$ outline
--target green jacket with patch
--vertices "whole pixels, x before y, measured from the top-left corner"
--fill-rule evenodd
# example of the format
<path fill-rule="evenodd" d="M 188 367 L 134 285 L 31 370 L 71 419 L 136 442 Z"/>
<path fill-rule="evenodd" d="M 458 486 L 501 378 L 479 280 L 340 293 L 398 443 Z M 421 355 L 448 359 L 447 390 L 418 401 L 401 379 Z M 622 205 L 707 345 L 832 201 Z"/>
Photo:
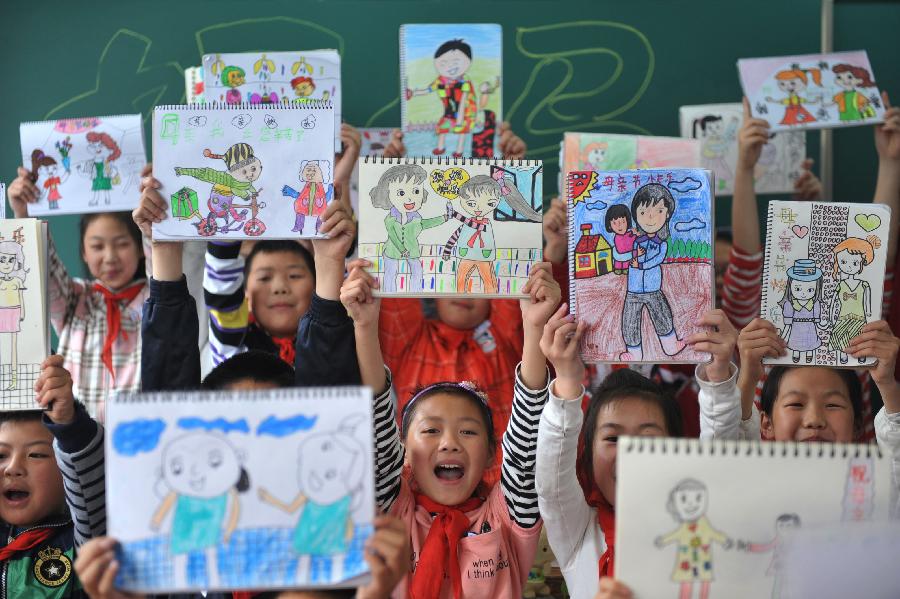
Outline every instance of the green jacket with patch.
<path fill-rule="evenodd" d="M 72 520 L 68 514 L 55 516 L 38 525 L 53 527 L 58 531 L 47 540 L 35 547 L 21 552 L 0 564 L 0 599 L 32 598 L 37 599 L 89 599 L 74 572 L 75 546 Z M 18 535 L 36 527 L 21 528 L 12 526 L 6 523 L 0 523 L 0 541 L 4 547 L 12 542 Z"/>

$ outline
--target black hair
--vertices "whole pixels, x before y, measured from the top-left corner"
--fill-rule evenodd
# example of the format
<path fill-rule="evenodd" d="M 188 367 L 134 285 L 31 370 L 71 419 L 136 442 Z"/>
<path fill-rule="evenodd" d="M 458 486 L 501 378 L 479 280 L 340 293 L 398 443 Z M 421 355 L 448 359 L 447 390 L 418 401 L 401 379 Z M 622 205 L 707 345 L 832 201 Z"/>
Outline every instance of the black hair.
<path fill-rule="evenodd" d="M 639 208 L 647 206 L 651 207 L 662 202 L 665 206 L 668 213 L 666 221 L 660 229 L 656 233 L 660 239 L 665 240 L 669 237 L 669 228 L 668 224 L 674 213 L 676 205 L 674 198 L 668 188 L 661 184 L 657 183 L 649 183 L 639 188 L 634 194 L 631 205 L 632 218 L 642 232 L 637 216 Z"/>
<path fill-rule="evenodd" d="M 841 378 L 847 389 L 853 412 L 854 431 L 862 431 L 862 386 L 854 370 L 848 369 L 828 368 Z M 796 367 L 780 365 L 773 367 L 765 380 L 760 397 L 760 409 L 771 419 L 775 402 L 778 396 L 781 381 L 785 374 Z"/>
<path fill-rule="evenodd" d="M 235 488 L 239 493 L 243 493 L 249 490 L 250 486 L 250 479 L 247 470 L 241 466 L 239 478 L 235 486 Z"/>
<path fill-rule="evenodd" d="M 605 214 L 605 227 L 607 232 L 613 233 L 611 226 L 612 221 L 619 218 L 625 218 L 628 229 L 632 228 L 632 222 L 631 215 L 627 207 L 622 204 L 617 204 L 610 207 Z"/>
<path fill-rule="evenodd" d="M 245 259 L 244 274 L 246 280 L 251 270 L 253 261 L 259 254 L 266 253 L 273 253 L 286 252 L 294 254 L 298 256 L 303 260 L 313 277 L 315 279 L 315 271 L 313 255 L 302 245 L 294 240 L 266 240 L 256 242 Z"/>
<path fill-rule="evenodd" d="M 678 437 L 683 436 L 683 424 L 681 411 L 677 402 L 657 384 L 634 370 L 624 368 L 611 372 L 593 392 L 583 423 L 582 428 L 586 456 L 585 463 L 592 464 L 597 421 L 603 407 L 626 398 L 636 398 L 657 407 L 662 414 L 667 436 Z M 587 476 L 592 487 L 596 487 L 597 483 L 593 478 L 593 468 L 587 468 Z"/>
<path fill-rule="evenodd" d="M 488 440 L 489 454 L 494 455 L 497 445 L 492 413 L 486 401 L 476 395 L 477 391 L 473 391 L 460 387 L 458 383 L 452 382 L 440 382 L 426 387 L 434 387 L 417 398 L 414 404 L 403 410 L 401 428 L 401 434 L 405 443 L 413 416 L 423 401 L 437 394 L 441 393 L 465 399 L 477 407 L 484 423 Z M 425 386 L 414 391 L 412 397 L 416 397 Z"/>
<path fill-rule="evenodd" d="M 42 422 L 43 411 L 39 409 L 31 409 L 33 410 L 8 411 L 0 412 L 0 424 L 11 423 Z"/>
<path fill-rule="evenodd" d="M 445 42 L 435 51 L 434 58 L 437 58 L 446 53 L 455 50 L 461 51 L 464 54 L 471 60 L 472 58 L 472 53 L 471 46 L 461 39 L 454 39 Z"/>
<path fill-rule="evenodd" d="M 723 120 L 722 116 L 718 115 L 707 115 L 699 119 L 695 119 L 693 122 L 692 133 L 695 138 L 697 137 L 697 130 L 698 124 L 702 131 L 706 132 L 707 125 L 712 122 L 717 122 Z"/>
<path fill-rule="evenodd" d="M 251 350 L 233 356 L 222 362 L 206 375 L 201 384 L 201 389 L 208 390 L 222 390 L 240 381 L 248 380 L 258 382 L 273 383 L 279 387 L 290 387 L 295 385 L 295 378 L 294 369 L 276 355 L 268 352 L 257 350 Z"/>
<path fill-rule="evenodd" d="M 146 260 L 143 250 L 143 241 L 142 234 L 129 212 L 103 212 L 101 213 L 90 213 L 82 215 L 80 221 L 80 254 L 84 270 L 89 278 L 91 275 L 87 264 L 84 259 L 85 239 L 87 229 L 91 223 L 100 218 L 105 216 L 113 218 L 124 226 L 128 234 L 136 244 L 139 254 L 139 259 L 137 267 L 131 281 L 146 277 Z"/>
<path fill-rule="evenodd" d="M 776 524 L 779 523 L 792 522 L 794 525 L 799 527 L 801 524 L 800 518 L 797 514 L 793 513 L 786 513 L 779 515 L 776 519 Z"/>

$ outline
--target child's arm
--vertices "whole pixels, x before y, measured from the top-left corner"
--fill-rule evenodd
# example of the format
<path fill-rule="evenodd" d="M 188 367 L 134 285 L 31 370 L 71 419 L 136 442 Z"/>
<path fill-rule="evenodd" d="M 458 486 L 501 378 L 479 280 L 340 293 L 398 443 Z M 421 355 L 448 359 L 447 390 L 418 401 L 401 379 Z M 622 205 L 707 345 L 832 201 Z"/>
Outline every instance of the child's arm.
<path fill-rule="evenodd" d="M 62 473 L 66 500 L 74 523 L 75 545 L 80 546 L 89 539 L 106 535 L 104 429 L 89 416 L 83 405 L 74 401 L 71 375 L 63 366 L 63 356 L 54 355 L 47 358 L 41 366 L 41 373 L 35 385 L 37 403 L 44 409 L 43 422 L 55 438 L 54 451 L 59 469 Z"/>
<path fill-rule="evenodd" d="M 527 144 L 517 135 L 513 131 L 509 123 L 505 121 L 501 123 L 499 131 L 500 135 L 499 146 L 501 154 L 505 160 L 520 160 L 525 158 L 527 151 Z"/>
<path fill-rule="evenodd" d="M 787 344 L 781 336 L 779 330 L 768 320 L 756 318 L 746 327 L 740 331 L 738 338 L 738 347 L 741 367 L 738 378 L 738 386 L 741 396 L 741 414 L 742 422 L 752 422 L 758 428 L 759 419 L 755 404 L 755 392 L 757 383 L 761 380 L 764 374 L 762 359 L 766 357 L 776 358 L 786 355 Z M 753 440 L 757 440 L 759 436 L 748 436 Z"/>
<path fill-rule="evenodd" d="M 879 159 L 878 175 L 873 203 L 888 205 L 891 209 L 893 219 L 900 219 L 900 107 L 891 107 L 887 93 L 883 91 L 883 99 L 886 110 L 883 124 L 875 126 L 875 144 Z M 887 242 L 887 265 L 894 265 L 897 253 L 898 226 L 895 221 L 890 230 Z"/>
<path fill-rule="evenodd" d="M 313 244 L 316 273 L 316 289 L 307 312 L 300 320 L 296 341 L 296 364 L 295 379 L 298 386 L 322 386 L 358 384 L 360 380 L 352 322 L 340 301 L 340 291 L 344 275 L 344 259 L 355 235 L 355 227 L 346 204 L 342 201 L 333 201 L 325 211 L 320 232 L 330 235 L 328 239 L 315 239 Z"/>
<path fill-rule="evenodd" d="M 401 130 L 395 129 L 392 133 L 391 139 L 384 151 L 383 156 L 386 158 L 398 158 L 406 155 L 406 149 L 403 140 L 403 134 Z"/>
<path fill-rule="evenodd" d="M 352 126 L 346 123 L 341 123 L 341 132 L 342 152 L 335 157 L 335 163 L 333 181 L 344 186 L 349 186 L 351 175 L 357 163 L 361 147 L 361 137 L 359 131 Z M 349 202 L 347 207 L 349 211 Z"/>
<path fill-rule="evenodd" d="M 145 599 L 144 595 L 128 593 L 120 591 L 115 588 L 115 580 L 120 568 L 120 564 L 116 557 L 116 549 L 117 543 L 114 539 L 107 537 L 93 539 L 79 548 L 74 566 L 78 578 L 88 596 L 92 599 Z"/>
<path fill-rule="evenodd" d="M 210 357 L 214 367 L 232 356 L 248 350 L 244 342 L 249 324 L 249 308 L 245 297 L 244 259 L 240 254 L 241 242 L 213 241 L 207 244 L 206 263 L 203 280 L 204 300 L 208 308 Z"/>
<path fill-rule="evenodd" d="M 535 468 L 538 428 L 541 413 L 548 396 L 549 379 L 545 356 L 541 351 L 540 343 L 544 326 L 559 304 L 560 294 L 559 285 L 553 280 L 549 263 L 538 263 L 533 267 L 523 291 L 529 294 L 528 298 L 520 300 L 524 333 L 522 360 L 516 373 L 513 402 L 510 419 L 502 441 L 503 456 L 501 474 L 501 482 L 510 518 L 521 528 L 533 528 L 540 520 L 535 483 Z"/>
<path fill-rule="evenodd" d="M 372 295 L 372 290 L 377 287 L 377 281 L 363 269 L 363 261 L 357 260 L 350 264 L 350 274 L 341 288 L 340 298 L 353 322 L 356 347 L 362 383 L 372 388 L 374 395 L 373 411 L 375 442 L 375 460 L 376 500 L 378 507 L 387 513 L 400 492 L 403 461 L 403 451 L 392 397 L 392 385 L 381 352 L 378 335 L 379 301 Z"/>
<path fill-rule="evenodd" d="M 742 425 L 741 393 L 737 385 L 738 368 L 731 361 L 738 338 L 738 334 L 723 311 L 717 308 L 703 315 L 698 324 L 708 327 L 708 330 L 690 336 L 687 341 L 695 350 L 712 354 L 712 361 L 708 364 L 699 364 L 696 368 L 695 377 L 700 388 L 699 397 L 701 438 L 741 439 Z"/>
<path fill-rule="evenodd" d="M 761 154 L 762 147 L 767 143 L 769 125 L 765 120 L 752 118 L 749 102 L 746 96 L 743 100 L 744 112 L 743 123 L 738 135 L 738 159 L 735 171 L 731 220 L 733 228 L 733 245 L 747 252 L 756 252 L 760 245 L 760 237 L 756 196 L 754 188 L 754 170 Z"/>
<path fill-rule="evenodd" d="M 189 293 L 186 280 L 182 271 L 182 244 L 177 242 L 151 243 L 151 253 L 153 264 L 153 275 L 149 282 L 150 294 L 143 307 L 141 327 L 142 342 L 141 353 L 141 383 L 143 391 L 150 391 L 195 388 L 200 384 L 200 355 L 197 341 L 199 326 L 194 299 Z M 157 190 L 159 185 L 155 179 L 149 178 L 143 188 L 140 203 L 131 215 L 146 238 L 151 239 L 152 223 L 161 221 L 166 218 L 166 203 Z"/>
<path fill-rule="evenodd" d="M 567 256 L 568 245 L 567 236 L 567 210 L 566 203 L 559 198 L 552 199 L 543 219 L 543 229 L 544 241 L 543 258 L 555 266 L 565 264 Z"/>
<path fill-rule="evenodd" d="M 594 519 L 578 480 L 576 468 L 579 438 L 584 417 L 581 405 L 584 392 L 583 382 L 585 369 L 579 354 L 580 339 L 586 328 L 585 322 L 576 322 L 574 316 L 566 314 L 568 305 L 563 304 L 544 328 L 540 346 L 556 372 L 556 377 L 550 386 L 550 398 L 541 416 L 538 434 L 538 452 L 536 462 L 536 487 L 541 515 L 545 523 L 549 542 L 554 553 L 564 571 L 571 571 L 587 531 Z"/>

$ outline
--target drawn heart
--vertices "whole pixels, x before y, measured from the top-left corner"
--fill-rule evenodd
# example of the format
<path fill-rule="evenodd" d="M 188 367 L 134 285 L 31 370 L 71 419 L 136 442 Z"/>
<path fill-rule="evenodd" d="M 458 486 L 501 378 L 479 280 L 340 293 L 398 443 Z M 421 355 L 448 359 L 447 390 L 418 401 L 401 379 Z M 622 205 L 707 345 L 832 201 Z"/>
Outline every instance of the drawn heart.
<path fill-rule="evenodd" d="M 794 225 L 791 230 L 798 238 L 802 239 L 809 233 L 809 228 L 805 226 Z"/>
<path fill-rule="evenodd" d="M 865 232 L 870 232 L 880 227 L 881 223 L 881 220 L 879 216 L 875 214 L 857 214 L 854 220 Z"/>
<path fill-rule="evenodd" d="M 460 188 L 470 177 L 467 171 L 458 167 L 452 167 L 442 171 L 439 169 L 432 171 L 430 178 L 430 183 L 433 190 L 444 198 L 452 200 L 458 197 Z"/>

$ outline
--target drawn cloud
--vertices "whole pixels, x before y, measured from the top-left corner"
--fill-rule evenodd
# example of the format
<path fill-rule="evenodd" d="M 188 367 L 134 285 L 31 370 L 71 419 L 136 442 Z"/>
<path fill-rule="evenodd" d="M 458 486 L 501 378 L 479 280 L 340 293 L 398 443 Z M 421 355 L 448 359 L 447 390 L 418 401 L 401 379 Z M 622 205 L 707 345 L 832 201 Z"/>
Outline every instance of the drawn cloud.
<path fill-rule="evenodd" d="M 300 431 L 310 430 L 317 422 L 318 416 L 307 416 L 303 414 L 280 419 L 273 415 L 266 418 L 258 427 L 256 433 L 258 436 L 263 435 L 270 435 L 276 437 L 283 437 L 294 433 Z"/>
<path fill-rule="evenodd" d="M 160 419 L 139 419 L 131 421 L 119 423 L 113 432 L 112 440 L 114 448 L 120 455 L 133 456 L 139 453 L 153 451 L 158 444 L 160 437 L 166 426 L 164 421 Z"/>
<path fill-rule="evenodd" d="M 668 187 L 680 193 L 687 193 L 701 189 L 702 183 L 698 180 L 691 177 L 686 177 L 682 180 L 678 181 L 673 181 L 667 185 Z"/>
<path fill-rule="evenodd" d="M 702 229 L 706 227 L 706 223 L 702 220 L 698 218 L 694 218 L 689 221 L 683 221 L 677 222 L 674 226 L 675 230 L 681 232 L 685 232 L 698 229 Z"/>
<path fill-rule="evenodd" d="M 607 203 L 600 200 L 595 200 L 597 201 L 585 203 L 586 208 L 593 210 L 603 210 L 607 208 Z"/>
<path fill-rule="evenodd" d="M 184 417 L 177 420 L 177 426 L 187 430 L 194 430 L 198 429 L 208 431 L 219 430 L 224 433 L 233 432 L 237 432 L 250 433 L 250 428 L 246 420 L 242 418 L 234 421 L 229 421 L 223 418 L 209 419 L 209 420 L 196 417 Z"/>

